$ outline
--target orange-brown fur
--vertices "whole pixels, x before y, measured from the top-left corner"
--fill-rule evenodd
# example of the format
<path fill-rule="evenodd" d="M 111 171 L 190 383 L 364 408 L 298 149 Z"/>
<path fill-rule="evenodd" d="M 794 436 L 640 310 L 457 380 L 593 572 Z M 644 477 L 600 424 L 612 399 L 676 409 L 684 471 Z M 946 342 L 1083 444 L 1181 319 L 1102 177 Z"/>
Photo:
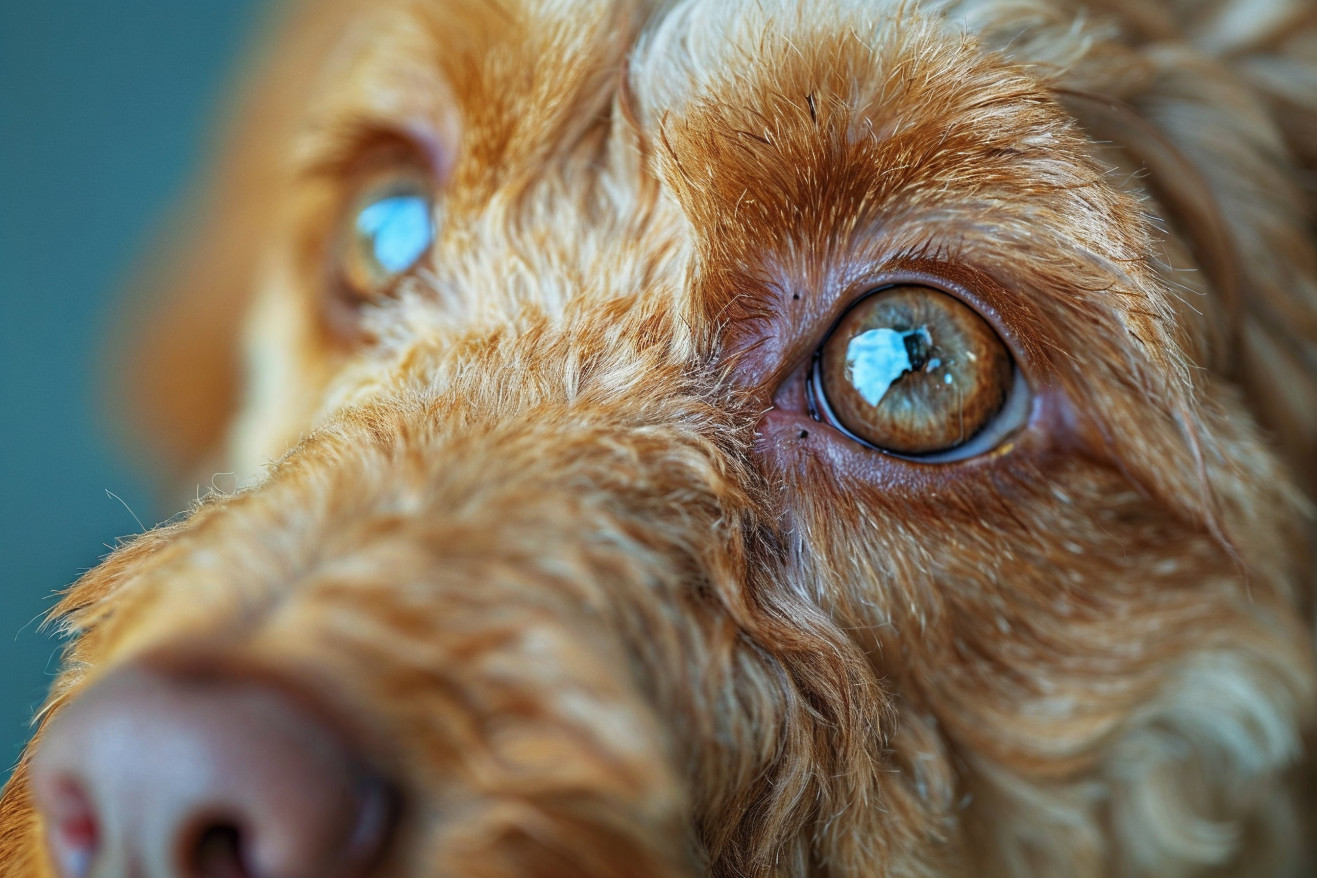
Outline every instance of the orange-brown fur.
<path fill-rule="evenodd" d="M 249 485 L 127 543 L 68 592 L 58 611 L 74 640 L 43 720 L 107 669 L 146 652 L 188 651 L 269 669 L 321 694 L 403 789 L 404 819 L 380 875 L 832 876 L 1305 874 L 1315 854 L 1304 762 L 1315 712 L 1310 498 L 1317 481 L 1317 259 L 1302 181 L 1317 168 L 1317 17 L 1305 0 L 957 0 L 852 2 L 332 0 L 290 14 L 237 122 L 231 155 L 161 282 L 171 298 L 134 359 L 165 380 L 135 402 L 175 471 L 236 470 Z M 960 464 L 920 465 L 882 455 L 784 417 L 820 335 L 880 270 L 935 273 L 971 289 L 1004 328 L 1045 412 L 1000 450 Z M 432 144 L 443 172 L 441 235 L 422 272 L 345 334 L 334 323 L 322 262 L 355 167 L 349 128 L 409 133 Z M 20 765 L 0 804 L 0 874 L 22 878 L 49 875 Z"/>

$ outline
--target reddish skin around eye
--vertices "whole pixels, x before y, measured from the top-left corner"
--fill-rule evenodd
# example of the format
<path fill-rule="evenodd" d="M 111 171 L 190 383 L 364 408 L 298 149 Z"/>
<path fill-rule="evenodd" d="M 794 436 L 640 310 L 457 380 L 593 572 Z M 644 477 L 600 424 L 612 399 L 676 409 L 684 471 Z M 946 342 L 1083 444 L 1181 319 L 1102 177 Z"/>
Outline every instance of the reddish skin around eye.
<path fill-rule="evenodd" d="M 1005 345 L 985 320 L 957 299 L 928 287 L 900 286 L 876 292 L 852 307 L 840 320 L 821 351 L 819 382 L 829 410 L 841 426 L 858 438 L 878 448 L 904 454 L 928 454 L 951 449 L 967 441 L 987 425 L 1003 404 L 1012 382 L 1012 362 Z M 899 352 L 901 361 L 909 366 L 885 388 L 864 374 L 864 360 L 873 358 L 860 339 L 873 330 L 887 330 L 882 337 Z"/>

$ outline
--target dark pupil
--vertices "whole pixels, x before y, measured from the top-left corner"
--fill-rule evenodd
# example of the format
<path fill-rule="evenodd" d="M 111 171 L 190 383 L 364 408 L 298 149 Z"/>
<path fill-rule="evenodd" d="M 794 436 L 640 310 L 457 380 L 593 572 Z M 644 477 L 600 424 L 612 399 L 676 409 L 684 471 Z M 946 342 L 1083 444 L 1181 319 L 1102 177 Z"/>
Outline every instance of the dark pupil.
<path fill-rule="evenodd" d="M 910 365 L 910 370 L 918 372 L 923 370 L 929 358 L 929 354 L 932 348 L 931 339 L 926 327 L 921 327 L 903 334 L 903 342 Z"/>

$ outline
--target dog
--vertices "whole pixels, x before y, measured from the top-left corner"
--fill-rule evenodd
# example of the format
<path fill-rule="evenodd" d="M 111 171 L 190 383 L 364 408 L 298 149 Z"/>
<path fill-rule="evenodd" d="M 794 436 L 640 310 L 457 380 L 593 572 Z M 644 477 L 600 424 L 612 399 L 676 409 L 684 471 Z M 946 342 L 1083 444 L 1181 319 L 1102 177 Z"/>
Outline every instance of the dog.
<path fill-rule="evenodd" d="M 1317 479 L 1317 256 L 1312 231 L 1317 145 L 1317 10 L 1306 0 L 578 0 L 323 0 L 289 9 L 244 92 L 221 160 L 187 230 L 164 249 L 143 327 L 120 372 L 149 455 L 176 480 L 230 470 L 244 483 L 123 544 L 65 594 L 55 614 L 71 642 L 34 737 L 0 800 L 0 873 L 7 877 L 904 876 L 1303 875 L 1313 867 L 1313 498 Z"/>

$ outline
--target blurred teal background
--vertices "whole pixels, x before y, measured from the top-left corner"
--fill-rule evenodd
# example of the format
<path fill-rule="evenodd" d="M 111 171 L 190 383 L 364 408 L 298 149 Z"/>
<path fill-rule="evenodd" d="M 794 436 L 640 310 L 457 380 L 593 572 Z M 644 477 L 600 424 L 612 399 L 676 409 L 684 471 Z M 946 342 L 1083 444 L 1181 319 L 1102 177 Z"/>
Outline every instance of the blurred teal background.
<path fill-rule="evenodd" d="M 133 513 L 148 525 L 178 511 L 152 507 L 144 481 L 111 446 L 95 404 L 93 375 L 122 285 L 141 248 L 199 162 L 213 113 L 236 59 L 259 20 L 258 0 L 126 0 L 112 3 L 81 0 L 0 0 L 0 779 L 6 776 L 28 734 L 28 724 L 55 670 L 57 643 L 37 629 L 53 594 L 97 562 L 117 537 L 138 531 Z"/>

